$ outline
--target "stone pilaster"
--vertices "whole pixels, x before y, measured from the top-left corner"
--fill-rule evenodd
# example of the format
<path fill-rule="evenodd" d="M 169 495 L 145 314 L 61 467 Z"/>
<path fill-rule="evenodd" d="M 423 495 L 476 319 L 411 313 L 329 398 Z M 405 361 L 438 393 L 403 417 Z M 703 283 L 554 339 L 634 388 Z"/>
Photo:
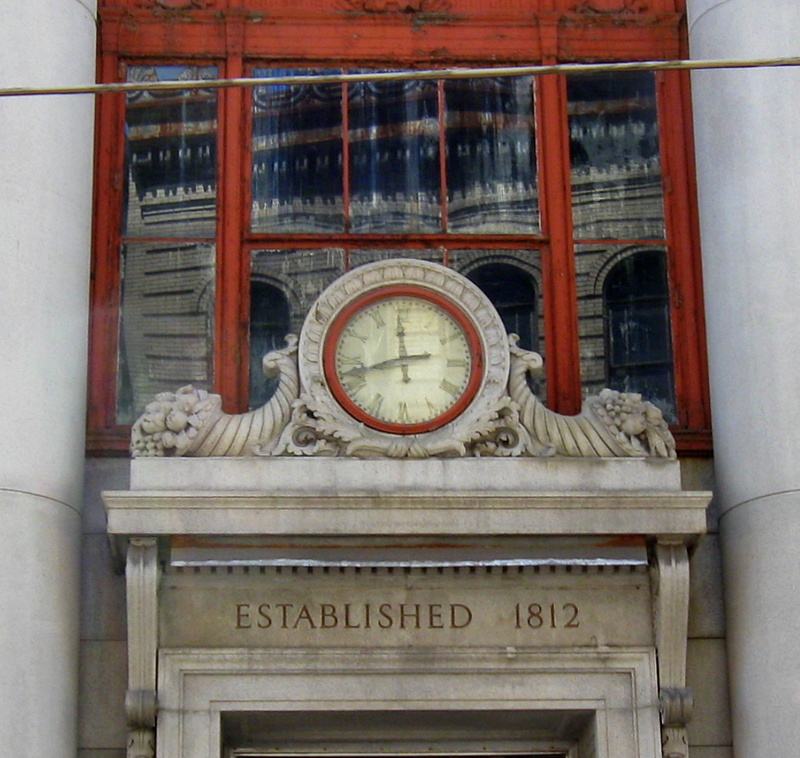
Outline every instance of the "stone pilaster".
<path fill-rule="evenodd" d="M 93 97 L 48 97 L 0 98 L 0 321 L 2 353 L 0 360 L 0 414 L 4 431 L 0 445 L 0 571 L 2 575 L 0 689 L 5 716 L 0 722 L 0 740 L 5 754 L 75 758 L 76 742 L 80 512 L 83 465 L 93 134 Z M 95 76 L 95 22 L 91 0 L 28 0 L 0 3 L 0 85 L 37 87 L 93 83 Z"/>
<path fill-rule="evenodd" d="M 707 70 L 693 74 L 694 108 L 716 469 L 722 518 L 720 524 L 725 575 L 734 749 L 736 758 L 756 758 L 793 754 L 800 739 L 797 686 L 800 664 L 796 652 L 800 627 L 800 607 L 791 600 L 800 564 L 795 535 L 800 531 L 800 498 L 798 372 L 800 364 L 800 242 L 795 219 L 800 218 L 800 69 Z M 690 45 L 693 58 L 753 59 L 796 55 L 800 5 L 784 0 L 688 0 Z"/>

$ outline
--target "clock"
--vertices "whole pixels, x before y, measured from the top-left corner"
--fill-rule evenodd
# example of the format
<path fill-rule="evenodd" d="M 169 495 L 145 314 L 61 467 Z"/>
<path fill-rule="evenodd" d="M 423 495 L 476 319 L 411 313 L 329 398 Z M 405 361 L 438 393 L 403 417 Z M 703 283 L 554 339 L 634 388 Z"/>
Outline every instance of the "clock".
<path fill-rule="evenodd" d="M 323 372 L 332 395 L 342 408 L 356 420 L 377 431 L 401 435 L 426 433 L 444 426 L 460 415 L 472 402 L 482 382 L 484 361 L 481 337 L 473 321 L 455 301 L 442 293 L 416 284 L 394 284 L 373 289 L 352 300 L 334 317 L 326 334 L 323 347 Z"/>
<path fill-rule="evenodd" d="M 439 264 L 417 259 L 393 258 L 356 266 L 332 282 L 319 296 L 309 310 L 297 343 L 298 376 L 302 390 L 292 408 L 293 420 L 283 433 L 284 449 L 298 455 L 340 455 L 356 457 L 425 458 L 435 456 L 460 456 L 506 412 L 510 356 L 508 340 L 501 318 L 485 294 L 460 273 Z"/>

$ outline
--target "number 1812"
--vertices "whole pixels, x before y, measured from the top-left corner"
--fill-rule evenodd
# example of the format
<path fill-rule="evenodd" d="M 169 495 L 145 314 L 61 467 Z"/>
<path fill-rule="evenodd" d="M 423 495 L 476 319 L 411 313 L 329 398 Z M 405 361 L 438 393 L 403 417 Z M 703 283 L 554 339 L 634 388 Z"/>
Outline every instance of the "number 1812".
<path fill-rule="evenodd" d="M 526 627 L 534 629 L 548 628 L 552 629 L 563 628 L 578 628 L 580 624 L 578 606 L 573 603 L 567 603 L 560 605 L 553 603 L 543 605 L 538 603 L 533 603 L 526 605 L 518 603 L 515 606 L 515 629 L 521 629 Z"/>

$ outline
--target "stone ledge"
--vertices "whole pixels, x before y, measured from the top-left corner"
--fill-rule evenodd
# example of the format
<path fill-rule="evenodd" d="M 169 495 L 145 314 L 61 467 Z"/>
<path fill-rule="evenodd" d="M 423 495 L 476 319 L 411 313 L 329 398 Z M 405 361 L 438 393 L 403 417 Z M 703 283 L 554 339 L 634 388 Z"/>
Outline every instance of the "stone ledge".
<path fill-rule="evenodd" d="M 418 460 L 330 458 L 141 458 L 131 461 L 131 490 L 225 491 L 255 491 L 266 493 L 341 492 L 390 493 L 399 492 L 525 492 L 531 495 L 542 492 L 652 491 L 679 492 L 681 488 L 680 464 L 676 461 L 651 458 L 506 458 L 432 459 Z"/>
<path fill-rule="evenodd" d="M 498 492 L 412 493 L 329 493 L 318 492 L 270 494 L 256 492 L 178 491 L 104 492 L 110 535 L 307 535 L 330 536 L 371 535 L 423 536 L 430 535 L 474 536 L 497 535 L 646 535 L 680 539 L 703 533 L 710 493 L 653 492 L 557 493 Z"/>

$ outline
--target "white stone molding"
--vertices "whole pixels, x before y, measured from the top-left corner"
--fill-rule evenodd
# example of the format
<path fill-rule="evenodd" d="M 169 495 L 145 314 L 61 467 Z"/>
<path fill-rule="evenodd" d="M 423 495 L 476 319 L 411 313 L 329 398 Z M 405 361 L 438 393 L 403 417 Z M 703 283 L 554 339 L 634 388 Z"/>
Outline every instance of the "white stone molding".
<path fill-rule="evenodd" d="M 159 691 L 165 699 L 158 732 L 158 754 L 175 758 L 216 758 L 224 738 L 221 730 L 224 715 L 239 712 L 304 713 L 309 725 L 303 740 L 312 739 L 315 714 L 336 712 L 350 714 L 373 711 L 430 713 L 479 711 L 491 739 L 492 714 L 582 713 L 589 717 L 582 729 L 561 737 L 580 748 L 569 756 L 605 758 L 660 758 L 655 662 L 652 648 L 604 649 L 600 655 L 595 651 L 494 647 L 464 649 L 449 647 L 398 650 L 337 648 L 161 649 L 159 661 Z M 555 742 L 567 754 L 569 746 Z"/>
<path fill-rule="evenodd" d="M 680 491 L 680 462 L 657 459 L 603 459 L 547 458 L 376 460 L 277 457 L 266 459 L 247 458 L 185 459 L 141 458 L 131 462 L 131 491 L 104 492 L 110 534 L 164 536 L 176 534 L 371 535 L 514 535 L 640 534 L 691 540 L 705 531 L 709 493 Z"/>
<path fill-rule="evenodd" d="M 686 545 L 682 542 L 658 542 L 654 548 L 653 586 L 655 634 L 659 679 L 659 689 L 663 758 L 689 758 L 689 751 L 686 726 L 692 715 L 693 699 L 691 690 L 686 687 L 686 665 L 689 598 L 689 559 Z"/>
<path fill-rule="evenodd" d="M 637 394 L 607 389 L 585 400 L 581 414 L 568 417 L 551 411 L 531 392 L 527 378 L 542 371 L 541 355 L 518 348 L 516 335 L 507 336 L 500 316 L 486 295 L 466 278 L 446 267 L 420 260 L 394 259 L 357 267 L 335 281 L 320 295 L 305 320 L 296 350 L 294 337 L 288 337 L 289 347 L 270 353 L 263 359 L 266 375 L 280 377 L 277 391 L 264 407 L 246 414 L 230 415 L 222 413 L 220 397 L 187 386 L 174 393 L 160 393 L 133 426 L 132 456 L 325 456 L 375 458 L 566 456 L 571 457 L 641 457 L 676 458 L 675 443 L 660 410 Z M 459 416 L 440 428 L 417 434 L 392 434 L 372 429 L 354 418 L 337 402 L 325 378 L 323 356 L 326 337 L 335 317 L 353 300 L 374 289 L 406 284 L 417 285 L 457 303 L 476 328 L 482 344 L 484 371 L 476 396 Z"/>
<path fill-rule="evenodd" d="M 281 457 L 250 459 L 138 459 L 132 463 L 131 492 L 107 494 L 109 533 L 124 538 L 137 534 L 129 551 L 131 691 L 151 690 L 155 651 L 158 566 L 155 540 L 172 535 L 206 535 L 217 549 L 225 538 L 252 551 L 255 537 L 271 545 L 281 543 L 335 546 L 336 560 L 355 558 L 354 545 L 373 553 L 377 544 L 419 546 L 422 536 L 463 538 L 496 556 L 510 546 L 536 543 L 551 556 L 570 534 L 594 550 L 619 535 L 642 535 L 640 561 L 645 562 L 645 536 L 662 541 L 654 550 L 653 593 L 640 573 L 634 584 L 641 604 L 636 612 L 613 615 L 608 628 L 617 628 L 617 618 L 639 619 L 638 636 L 620 640 L 592 632 L 583 640 L 556 638 L 548 646 L 533 638 L 500 637 L 492 619 L 471 638 L 378 637 L 375 645 L 362 638 L 329 638 L 315 647 L 313 639 L 219 637 L 214 630 L 221 596 L 235 603 L 231 574 L 186 572 L 183 585 L 172 572 L 169 593 L 162 584 L 157 678 L 158 705 L 157 754 L 163 758 L 216 758 L 225 739 L 224 720 L 248 713 L 270 714 L 275 720 L 288 711 L 309 725 L 293 744 L 313 738 L 314 719 L 325 713 L 330 727 L 339 711 L 358 721 L 361 712 L 482 713 L 472 737 L 475 744 L 492 736 L 492 718 L 539 719 L 553 732 L 542 737 L 573 758 L 674 758 L 685 729 L 665 707 L 672 689 L 684 687 L 688 569 L 686 548 L 704 528 L 709 493 L 682 492 L 677 460 L 546 458 L 375 460 Z M 131 758 L 149 758 L 154 732 L 142 705 L 156 699 L 130 698 Z M 371 594 L 380 580 L 382 597 L 408 597 L 411 589 L 426 603 L 420 573 L 393 584 L 388 571 L 378 579 L 359 573 Z M 353 600 L 351 582 L 324 584 L 324 569 L 306 587 L 320 599 L 320 589 Z M 471 594 L 474 607 L 497 608 L 497 595 L 488 579 Z M 235 574 L 247 591 L 263 592 L 262 578 L 249 571 Z M 541 592 L 565 586 L 568 568 L 560 575 L 532 583 Z M 566 712 L 573 720 L 571 730 L 558 732 L 549 715 Z M 196 622 L 212 629 L 209 638 L 183 636 Z M 453 592 L 454 573 L 435 587 Z M 208 594 L 197 605 L 185 589 Z M 293 572 L 287 572 L 285 586 L 298 591 Z M 490 576 L 507 590 L 506 576 L 487 572 Z M 608 603 L 610 582 L 595 602 Z M 178 617 L 186 627 L 169 626 Z"/>
<path fill-rule="evenodd" d="M 132 538 L 129 543 L 126 570 L 128 632 L 128 688 L 125 699 L 125 706 L 128 725 L 128 758 L 153 758 L 154 754 L 157 704 L 156 688 L 158 637 L 158 582 L 159 574 L 157 541 L 153 538 Z"/>

